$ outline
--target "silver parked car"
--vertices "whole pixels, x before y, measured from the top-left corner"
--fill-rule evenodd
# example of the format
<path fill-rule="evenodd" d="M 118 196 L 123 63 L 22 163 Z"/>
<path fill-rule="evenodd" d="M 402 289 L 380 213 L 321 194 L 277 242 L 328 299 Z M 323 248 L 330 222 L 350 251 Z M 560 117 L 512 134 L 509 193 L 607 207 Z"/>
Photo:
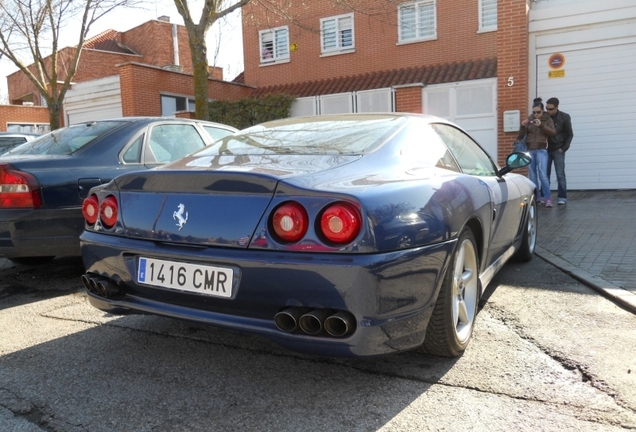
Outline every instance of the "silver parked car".
<path fill-rule="evenodd" d="M 42 135 L 33 133 L 15 132 L 0 132 L 0 155 L 22 144 L 32 140 Z"/>

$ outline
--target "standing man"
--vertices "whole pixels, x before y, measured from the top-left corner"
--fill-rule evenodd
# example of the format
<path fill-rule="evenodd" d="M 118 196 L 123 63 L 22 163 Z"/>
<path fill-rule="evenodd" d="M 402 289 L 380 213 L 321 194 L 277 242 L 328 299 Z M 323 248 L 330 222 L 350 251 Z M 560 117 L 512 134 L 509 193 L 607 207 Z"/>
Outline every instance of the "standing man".
<path fill-rule="evenodd" d="M 558 186 L 558 205 L 565 205 L 567 198 L 567 190 L 565 170 L 565 153 L 569 148 L 573 137 L 573 133 L 570 116 L 566 113 L 558 110 L 559 100 L 555 96 L 546 101 L 546 108 L 554 124 L 556 131 L 556 135 L 548 137 L 548 160 L 547 175 L 549 180 L 551 173 L 552 163 L 554 163 Z"/>

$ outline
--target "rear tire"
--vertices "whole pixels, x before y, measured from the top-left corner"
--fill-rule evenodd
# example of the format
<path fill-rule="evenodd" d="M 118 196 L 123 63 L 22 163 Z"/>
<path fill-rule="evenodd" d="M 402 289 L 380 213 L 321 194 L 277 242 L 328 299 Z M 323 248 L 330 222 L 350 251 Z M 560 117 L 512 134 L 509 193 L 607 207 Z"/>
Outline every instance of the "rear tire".
<path fill-rule="evenodd" d="M 7 258 L 11 261 L 17 264 L 24 265 L 39 265 L 44 264 L 49 262 L 55 258 L 54 256 L 43 256 L 41 257 L 21 257 Z"/>
<path fill-rule="evenodd" d="M 477 311 L 479 291 L 479 260 L 474 235 L 470 229 L 464 228 L 461 234 L 438 296 L 434 310 L 428 325 L 422 350 L 427 353 L 440 356 L 454 357 L 463 353 L 471 338 Z"/>
<path fill-rule="evenodd" d="M 537 239 L 538 215 L 536 201 L 534 197 L 533 197 L 530 202 L 527 213 L 526 225 L 522 237 L 522 241 L 520 247 L 513 256 L 514 261 L 527 262 L 532 259 L 536 245 Z"/>

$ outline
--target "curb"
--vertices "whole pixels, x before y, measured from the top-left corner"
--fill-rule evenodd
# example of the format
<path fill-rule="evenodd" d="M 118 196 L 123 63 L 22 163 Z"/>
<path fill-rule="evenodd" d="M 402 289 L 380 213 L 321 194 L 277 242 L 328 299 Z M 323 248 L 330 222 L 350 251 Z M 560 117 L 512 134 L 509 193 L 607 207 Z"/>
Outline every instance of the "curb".
<path fill-rule="evenodd" d="M 540 258 L 558 268 L 575 279 L 600 293 L 605 297 L 630 312 L 636 314 L 636 294 L 615 285 L 597 276 L 591 274 L 554 255 L 550 252 L 538 246 L 535 249 L 535 254 Z"/>

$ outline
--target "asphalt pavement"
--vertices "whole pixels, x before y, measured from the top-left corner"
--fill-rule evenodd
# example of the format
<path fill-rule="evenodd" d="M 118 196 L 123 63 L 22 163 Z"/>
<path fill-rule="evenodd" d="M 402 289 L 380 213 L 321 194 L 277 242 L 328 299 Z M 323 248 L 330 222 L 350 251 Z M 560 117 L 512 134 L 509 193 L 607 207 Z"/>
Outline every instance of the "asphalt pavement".
<path fill-rule="evenodd" d="M 556 191 L 553 190 L 554 208 L 539 207 L 538 240 L 535 253 L 542 258 L 631 312 L 636 313 L 636 190 L 623 190 L 597 191 L 568 191 L 567 205 L 556 205 Z"/>

